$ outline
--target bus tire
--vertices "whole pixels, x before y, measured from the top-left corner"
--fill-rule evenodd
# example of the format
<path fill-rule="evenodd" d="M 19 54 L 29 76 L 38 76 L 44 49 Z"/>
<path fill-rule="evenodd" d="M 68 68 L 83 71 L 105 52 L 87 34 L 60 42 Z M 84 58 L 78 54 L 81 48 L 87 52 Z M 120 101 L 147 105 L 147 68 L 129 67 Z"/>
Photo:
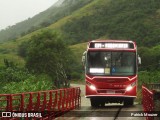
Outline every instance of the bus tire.
<path fill-rule="evenodd" d="M 102 106 L 100 107 L 105 107 L 105 102 L 103 101 L 101 101 L 100 105 Z"/>
<path fill-rule="evenodd" d="M 97 99 L 93 98 L 90 98 L 91 106 L 94 107 L 99 107 L 100 103 Z"/>
<path fill-rule="evenodd" d="M 126 98 L 124 101 L 124 106 L 133 106 L 134 102 L 134 98 Z"/>

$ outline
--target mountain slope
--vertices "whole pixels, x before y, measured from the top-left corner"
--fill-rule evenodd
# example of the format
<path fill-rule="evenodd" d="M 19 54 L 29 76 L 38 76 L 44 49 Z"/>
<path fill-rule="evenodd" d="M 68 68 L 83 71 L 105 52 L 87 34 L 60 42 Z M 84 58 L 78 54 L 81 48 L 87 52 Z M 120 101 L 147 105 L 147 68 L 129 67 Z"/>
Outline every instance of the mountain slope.
<path fill-rule="evenodd" d="M 18 43 L 16 44 L 20 44 L 21 42 L 29 40 L 32 35 L 36 35 L 37 34 L 43 30 L 46 30 L 47 29 L 55 31 L 55 30 L 60 32 L 65 35 L 64 36 L 66 39 L 66 36 L 63 30 L 62 31 L 64 24 L 65 26 L 68 22 L 75 21 L 75 22 L 81 18 L 85 16 L 89 16 L 89 17 L 94 14 L 95 14 L 96 9 L 94 8 L 100 8 L 102 6 L 106 6 L 106 4 L 111 0 L 106 0 L 101 2 L 101 0 L 90 0 L 93 2 L 90 2 L 82 7 L 82 8 L 76 10 L 69 15 L 64 17 L 61 19 L 60 19 L 56 22 L 55 22 L 49 26 L 47 27 L 45 27 L 41 29 L 39 29 L 31 33 L 21 37 L 15 40 Z M 75 42 L 71 40 L 73 39 L 68 39 L 70 40 L 66 40 L 68 41 L 66 42 L 73 43 Z M 82 1 L 84 0 L 80 0 L 78 1 Z M 73 25 L 69 26 L 70 27 Z"/>
<path fill-rule="evenodd" d="M 9 27 L 4 30 L 1 30 L 0 33 L 0 41 L 12 40 L 20 37 L 25 35 L 26 34 L 30 33 L 36 30 L 47 26 L 55 22 L 64 17 L 69 15 L 74 11 L 82 7 L 86 4 L 87 4 L 92 0 L 59 0 L 58 2 L 53 5 L 48 9 L 45 11 L 40 13 L 32 18 L 28 18 L 27 20 L 20 22 L 15 25 Z"/>
<path fill-rule="evenodd" d="M 42 31 L 47 29 L 51 31 L 59 31 L 63 35 L 65 40 L 71 44 L 75 44 L 88 41 L 88 40 L 104 38 L 102 39 L 123 39 L 134 40 L 138 43 L 138 48 L 141 46 L 149 47 L 147 49 L 139 49 L 142 56 L 144 60 L 147 59 L 154 58 L 153 63 L 157 63 L 160 58 L 159 54 L 152 54 L 154 46 L 158 52 L 160 48 L 158 45 L 160 44 L 160 35 L 159 37 L 160 29 L 160 0 L 93 0 L 87 3 L 82 7 L 73 11 L 73 12 L 66 16 L 60 19 L 47 27 L 38 30 L 12 41 L 6 43 L 0 44 L 0 52 L 4 54 L 16 54 L 18 45 L 25 41 L 29 40 L 31 36 L 36 34 Z M 79 53 L 76 54 L 80 55 L 83 51 L 83 49 L 77 49 Z M 145 62 L 145 65 L 149 64 L 149 62 Z M 151 52 L 145 52 L 149 50 Z M 80 46 L 85 45 L 81 44 Z"/>
<path fill-rule="evenodd" d="M 63 34 L 65 38 L 68 42 L 73 44 L 74 43 L 84 42 L 89 40 L 102 38 L 115 39 L 123 39 L 134 40 L 136 41 L 138 45 L 145 46 L 154 46 L 159 44 L 160 40 L 160 35 L 159 37 L 160 29 L 160 1 L 158 0 L 140 0 L 142 1 L 136 0 L 92 0 L 92 1 L 81 8 L 76 10 L 68 16 L 64 17 L 46 28 L 43 29 L 45 29 L 49 28 L 51 30 L 58 30 Z M 41 31 L 39 30 L 38 30 L 19 39 L 17 40 L 25 40 L 29 39 L 29 37 Z"/>
<path fill-rule="evenodd" d="M 160 1 L 158 0 L 125 0 L 104 0 L 106 1 L 99 0 L 95 0 L 94 4 L 93 4 L 89 6 L 88 4 L 88 10 L 87 12 L 87 7 L 80 9 L 82 10 L 77 11 L 77 13 L 72 15 L 65 24 L 60 20 L 63 25 L 60 26 L 67 39 L 78 42 L 80 41 L 84 41 L 93 39 L 97 39 L 102 37 L 105 36 L 110 39 L 129 39 L 136 40 L 139 46 L 140 45 L 151 46 L 158 45 L 160 41 L 159 32 L 160 34 Z M 59 23 L 54 23 L 53 27 Z"/>

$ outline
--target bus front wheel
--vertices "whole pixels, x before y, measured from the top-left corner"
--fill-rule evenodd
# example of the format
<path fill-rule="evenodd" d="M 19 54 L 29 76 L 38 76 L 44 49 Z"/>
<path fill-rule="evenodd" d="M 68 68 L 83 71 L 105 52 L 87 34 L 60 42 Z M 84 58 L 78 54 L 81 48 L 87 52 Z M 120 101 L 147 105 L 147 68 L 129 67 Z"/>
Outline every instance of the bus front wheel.
<path fill-rule="evenodd" d="M 91 106 L 94 107 L 99 107 L 100 103 L 98 100 L 99 99 L 91 98 L 90 97 Z"/>
<path fill-rule="evenodd" d="M 133 106 L 134 102 L 134 98 L 126 98 L 124 101 L 124 106 Z"/>

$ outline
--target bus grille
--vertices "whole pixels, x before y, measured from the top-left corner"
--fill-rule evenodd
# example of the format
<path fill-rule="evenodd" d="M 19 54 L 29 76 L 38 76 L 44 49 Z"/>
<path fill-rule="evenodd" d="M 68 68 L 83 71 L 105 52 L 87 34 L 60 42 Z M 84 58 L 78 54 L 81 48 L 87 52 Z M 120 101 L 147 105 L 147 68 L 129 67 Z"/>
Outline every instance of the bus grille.
<path fill-rule="evenodd" d="M 97 90 L 97 93 L 101 93 L 112 94 L 124 94 L 125 92 L 125 90 L 116 90 L 106 89 L 108 90 L 104 89 L 106 90 Z"/>

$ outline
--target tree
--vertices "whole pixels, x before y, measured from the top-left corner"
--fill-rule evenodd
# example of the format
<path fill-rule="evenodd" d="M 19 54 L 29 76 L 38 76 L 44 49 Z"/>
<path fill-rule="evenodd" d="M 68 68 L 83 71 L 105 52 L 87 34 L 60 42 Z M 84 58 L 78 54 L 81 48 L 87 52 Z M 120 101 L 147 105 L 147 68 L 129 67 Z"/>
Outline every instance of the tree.
<path fill-rule="evenodd" d="M 53 80 L 56 87 L 68 87 L 69 85 L 69 83 L 67 79 L 67 74 L 70 74 L 70 65 L 73 61 L 72 56 L 72 54 L 69 48 L 62 39 L 62 37 L 57 32 L 53 32 L 48 30 L 49 31 L 44 31 L 39 34 L 32 36 L 29 45 L 30 43 L 30 47 L 28 49 L 26 61 L 26 67 L 30 70 L 34 71 L 36 73 L 44 73 L 49 75 Z"/>
<path fill-rule="evenodd" d="M 26 54 L 27 50 L 27 49 L 29 46 L 28 40 L 27 42 L 25 41 L 21 43 L 18 47 L 18 55 L 24 58 L 25 58 L 27 53 Z"/>

